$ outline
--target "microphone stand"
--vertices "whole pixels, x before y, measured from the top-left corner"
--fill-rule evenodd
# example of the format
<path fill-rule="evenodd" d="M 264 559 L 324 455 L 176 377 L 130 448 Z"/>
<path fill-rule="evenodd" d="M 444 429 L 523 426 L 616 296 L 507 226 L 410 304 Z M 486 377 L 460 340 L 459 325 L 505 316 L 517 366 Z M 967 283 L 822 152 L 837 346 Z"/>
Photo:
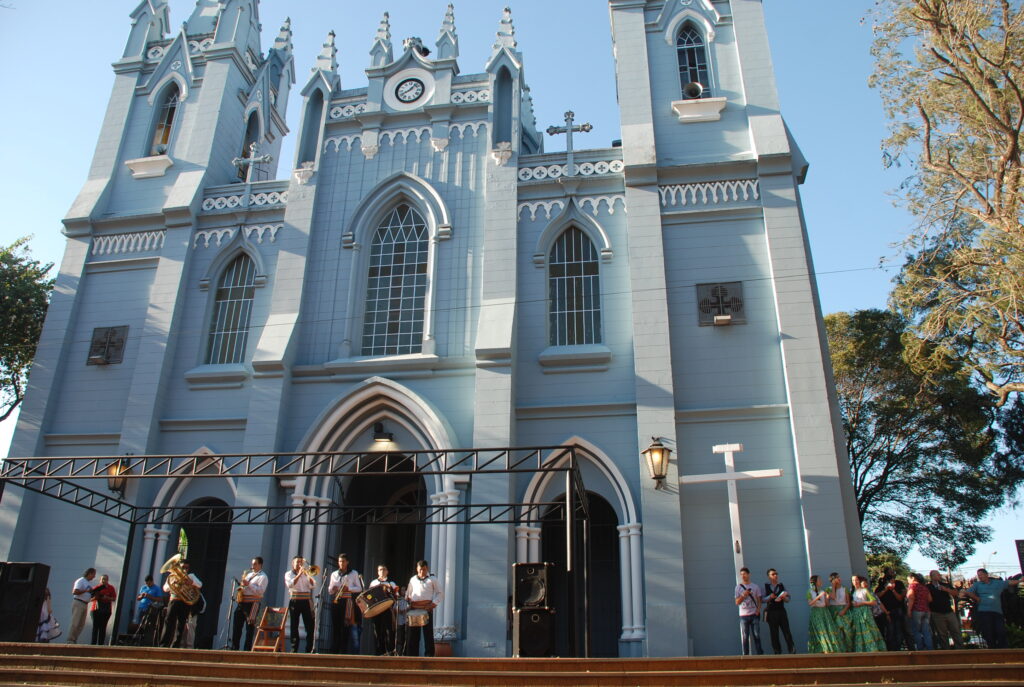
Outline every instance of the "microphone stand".
<path fill-rule="evenodd" d="M 222 650 L 231 650 L 231 634 L 232 630 L 231 625 L 232 612 L 235 604 L 236 594 L 239 584 L 236 578 L 232 578 L 232 586 L 223 629 L 221 635 L 222 639 L 226 632 L 228 636 L 226 641 L 222 641 Z"/>
<path fill-rule="evenodd" d="M 316 596 L 317 603 L 313 606 L 314 628 L 313 643 L 312 647 L 313 649 L 312 653 L 319 653 L 319 642 L 321 625 L 320 621 L 320 617 L 323 611 L 323 592 L 328 579 L 328 576 L 324 570 L 324 576 L 321 582 L 320 588 Z"/>

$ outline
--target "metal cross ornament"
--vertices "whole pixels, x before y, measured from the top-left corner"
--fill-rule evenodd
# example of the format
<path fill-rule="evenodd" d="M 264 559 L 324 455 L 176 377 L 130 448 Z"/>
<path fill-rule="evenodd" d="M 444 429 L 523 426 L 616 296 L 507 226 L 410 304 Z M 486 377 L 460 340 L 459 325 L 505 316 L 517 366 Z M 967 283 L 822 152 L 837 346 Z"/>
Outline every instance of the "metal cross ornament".
<path fill-rule="evenodd" d="M 563 127 L 550 126 L 546 129 L 547 134 L 552 136 L 562 134 L 567 134 L 566 144 L 567 152 L 567 176 L 574 176 L 575 172 L 573 143 L 573 132 L 579 132 L 583 133 L 590 132 L 593 128 L 590 123 L 585 123 L 578 126 L 573 125 L 575 115 L 573 111 L 569 111 L 565 113 L 565 121 L 566 125 Z"/>

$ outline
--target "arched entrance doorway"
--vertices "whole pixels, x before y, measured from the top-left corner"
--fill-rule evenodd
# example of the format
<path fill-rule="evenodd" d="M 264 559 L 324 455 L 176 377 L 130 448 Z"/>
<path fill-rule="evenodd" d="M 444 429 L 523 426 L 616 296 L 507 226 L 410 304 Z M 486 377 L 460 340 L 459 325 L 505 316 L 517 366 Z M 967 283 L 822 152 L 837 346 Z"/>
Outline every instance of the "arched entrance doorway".
<path fill-rule="evenodd" d="M 230 510 L 225 502 L 216 498 L 200 498 L 188 504 L 183 518 L 185 522 L 173 535 L 172 542 L 179 542 L 180 530 L 184 529 L 188 542 L 187 557 L 191 564 L 191 569 L 203 583 L 201 599 L 194 612 L 200 612 L 196 625 L 195 648 L 209 649 L 214 647 L 218 629 L 218 622 L 224 585 L 231 530 Z"/>
<path fill-rule="evenodd" d="M 589 611 L 592 657 L 619 657 L 619 638 L 622 631 L 621 604 L 621 585 L 618 525 L 618 519 L 614 509 L 603 497 L 592 492 L 587 492 L 590 518 Z M 548 513 L 542 525 L 541 546 L 543 560 L 555 564 L 555 583 L 552 595 L 555 611 L 555 653 L 559 656 L 571 656 L 572 652 L 569 617 L 581 618 L 570 605 L 570 597 L 565 577 L 566 557 L 565 523 Z"/>

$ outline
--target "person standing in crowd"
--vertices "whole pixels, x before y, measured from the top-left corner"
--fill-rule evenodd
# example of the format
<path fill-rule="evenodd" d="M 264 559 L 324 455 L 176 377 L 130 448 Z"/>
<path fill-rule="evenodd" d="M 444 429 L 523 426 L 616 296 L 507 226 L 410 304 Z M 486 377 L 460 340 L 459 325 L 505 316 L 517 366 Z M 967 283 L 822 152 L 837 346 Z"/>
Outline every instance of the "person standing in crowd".
<path fill-rule="evenodd" d="M 406 589 L 398 587 L 398 598 L 394 606 L 394 613 L 396 629 L 395 655 L 402 656 L 406 655 L 407 629 L 407 614 L 409 607 L 409 603 L 405 596 Z"/>
<path fill-rule="evenodd" d="M 790 595 L 783 584 L 779 580 L 778 572 L 773 568 L 767 570 L 768 581 L 764 587 L 765 616 L 770 632 L 770 639 L 773 651 L 777 655 L 782 653 L 779 637 L 780 629 L 786 642 L 789 654 L 795 653 L 795 645 L 790 628 L 785 604 L 790 603 Z"/>
<path fill-rule="evenodd" d="M 381 612 L 372 618 L 376 656 L 387 655 L 392 649 L 394 645 L 394 620 L 392 612 Z M 383 564 L 379 564 L 377 568 L 378 576 L 369 584 L 369 588 L 381 587 L 388 598 L 395 598 L 397 591 L 397 586 L 388 578 L 388 568 Z"/>
<path fill-rule="evenodd" d="M 750 655 L 756 652 L 758 655 L 763 654 L 759 633 L 762 595 L 760 587 L 750 583 L 750 570 L 744 566 L 740 571 L 740 581 L 734 589 L 734 600 L 739 609 L 739 622 L 741 642 L 741 650 L 743 655 Z"/>
<path fill-rule="evenodd" d="M 977 605 L 973 617 L 974 629 L 981 634 L 989 648 L 1008 648 L 1008 641 L 1004 618 L 1002 613 L 1001 596 L 1002 592 L 1011 586 L 1016 588 L 1021 580 L 1017 579 L 1008 581 L 990 577 L 987 570 L 983 568 L 977 571 L 977 581 L 964 591 L 965 595 L 975 601 Z"/>
<path fill-rule="evenodd" d="M 907 606 L 910 614 L 912 637 L 917 650 L 932 650 L 933 646 L 930 619 L 931 594 L 922 575 L 913 572 L 908 578 Z"/>
<path fill-rule="evenodd" d="M 828 608 L 828 591 L 821 588 L 819 575 L 811 575 L 809 582 L 810 586 L 807 596 L 810 612 L 808 635 L 808 653 L 838 653 L 842 651 L 832 616 Z"/>
<path fill-rule="evenodd" d="M 67 643 L 75 644 L 86 622 L 89 601 L 92 597 L 92 587 L 90 583 L 94 578 L 97 571 L 93 568 L 88 568 L 73 584 L 73 600 L 71 612 L 71 621 Z"/>
<path fill-rule="evenodd" d="M 867 578 L 859 575 L 852 576 L 853 590 L 851 597 L 851 611 L 852 643 L 851 650 L 857 652 L 865 652 L 884 651 L 886 647 L 881 633 L 874 619 L 874 611 L 879 605 L 878 599 L 870 592 Z"/>
<path fill-rule="evenodd" d="M 92 645 L 104 645 L 106 641 L 106 635 L 107 625 L 112 613 L 112 606 L 117 597 L 117 591 L 109 582 L 108 575 L 102 575 L 98 586 L 93 589 L 93 599 L 91 603 L 92 635 Z"/>
<path fill-rule="evenodd" d="M 850 608 L 850 599 L 846 589 L 842 583 L 840 575 L 833 571 L 830 575 L 830 584 L 828 606 L 833 619 L 842 651 L 847 652 L 853 651 L 853 633 L 852 618 L 849 614 Z"/>
<path fill-rule="evenodd" d="M 312 607 L 312 591 L 315 585 L 315 579 L 310 573 L 304 558 L 296 555 L 292 560 L 292 568 L 286 572 L 284 578 L 286 588 L 289 594 L 290 634 L 292 652 L 297 654 L 299 647 L 299 620 L 302 619 L 306 636 L 306 653 L 312 653 L 314 636 L 314 619 Z"/>
<path fill-rule="evenodd" d="M 930 581 L 927 586 L 931 596 L 931 601 L 929 607 L 931 614 L 931 624 L 934 636 L 934 648 L 949 649 L 951 641 L 954 649 L 964 649 L 961 629 L 954 602 L 958 592 L 943 582 L 940 574 L 936 569 L 929 572 Z"/>
<path fill-rule="evenodd" d="M 887 619 L 885 639 L 888 651 L 899 651 L 905 642 L 908 644 L 908 649 L 914 650 L 913 641 L 906 631 L 907 616 L 905 603 L 906 587 L 903 582 L 896 578 L 893 568 L 886 568 L 882 577 L 875 590 L 875 594 L 880 600 L 887 612 Z"/>
<path fill-rule="evenodd" d="M 51 591 L 46 587 L 40 614 L 40 621 L 37 629 L 36 642 L 43 643 L 48 643 L 59 636 L 61 632 L 59 623 L 53 615 L 52 610 Z"/>
<path fill-rule="evenodd" d="M 172 589 L 169 576 L 164 585 L 163 590 L 170 595 L 165 625 L 161 644 L 166 647 L 182 648 L 190 613 L 191 606 Z M 179 564 L 184 574 L 181 584 L 201 589 L 204 584 L 191 570 L 190 562 L 184 559 L 180 559 Z"/>
<path fill-rule="evenodd" d="M 250 569 L 243 574 L 239 584 L 242 597 L 234 610 L 231 647 L 234 651 L 239 649 L 240 645 L 247 651 L 251 650 L 254 638 L 257 619 L 256 615 L 268 585 L 269 579 L 263 568 L 263 558 L 258 556 L 252 559 Z M 245 634 L 244 643 L 240 640 L 244 626 Z"/>
<path fill-rule="evenodd" d="M 136 597 L 138 601 L 135 621 L 141 623 L 145 615 L 155 602 L 158 604 L 163 604 L 163 593 L 160 587 L 155 585 L 153 575 L 147 575 Z"/>
<path fill-rule="evenodd" d="M 443 592 L 435 577 L 429 573 L 429 563 L 425 560 L 417 561 L 416 574 L 410 580 L 406 589 L 406 598 L 409 602 L 410 612 L 418 610 L 427 612 L 426 624 L 413 626 L 407 619 L 406 656 L 418 656 L 421 634 L 423 638 L 424 655 L 432 658 L 435 654 L 433 631 L 433 611 L 443 599 Z"/>
<path fill-rule="evenodd" d="M 338 568 L 331 576 L 328 588 L 328 593 L 332 601 L 331 606 L 332 630 L 331 653 L 359 654 L 361 645 L 361 618 L 355 600 L 363 590 L 362 579 L 358 572 L 349 568 L 349 560 L 346 553 L 340 553 L 337 558 Z"/>

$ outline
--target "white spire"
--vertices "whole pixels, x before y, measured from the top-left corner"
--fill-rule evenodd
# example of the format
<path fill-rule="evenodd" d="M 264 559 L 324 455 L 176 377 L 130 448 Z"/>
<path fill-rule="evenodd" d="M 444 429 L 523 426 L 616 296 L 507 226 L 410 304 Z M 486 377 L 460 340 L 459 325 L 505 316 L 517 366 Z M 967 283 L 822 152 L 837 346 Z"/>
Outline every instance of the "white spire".
<path fill-rule="evenodd" d="M 385 12 L 378 28 L 376 36 L 370 51 L 371 58 L 371 67 L 377 67 L 386 65 L 393 61 L 393 54 L 390 28 L 389 13 Z"/>
<path fill-rule="evenodd" d="M 493 46 L 493 53 L 496 53 L 505 48 L 513 50 L 517 49 L 517 42 L 515 38 L 515 30 L 512 17 L 511 9 L 507 6 L 503 12 L 503 16 L 496 36 L 496 40 Z"/>
<path fill-rule="evenodd" d="M 312 71 L 320 70 L 332 72 L 336 72 L 338 65 L 336 58 L 337 52 L 335 44 L 335 33 L 332 29 L 328 34 L 325 42 L 323 43 L 321 51 L 316 60 L 316 65 Z"/>
<path fill-rule="evenodd" d="M 459 54 L 459 48 L 454 16 L 454 4 L 449 4 L 447 10 L 436 44 L 437 52 L 437 59 L 444 59 L 457 58 Z"/>
<path fill-rule="evenodd" d="M 274 49 L 280 50 L 291 51 L 292 49 L 292 37 L 293 33 L 291 27 L 290 17 L 287 17 L 279 32 L 274 44 Z"/>

